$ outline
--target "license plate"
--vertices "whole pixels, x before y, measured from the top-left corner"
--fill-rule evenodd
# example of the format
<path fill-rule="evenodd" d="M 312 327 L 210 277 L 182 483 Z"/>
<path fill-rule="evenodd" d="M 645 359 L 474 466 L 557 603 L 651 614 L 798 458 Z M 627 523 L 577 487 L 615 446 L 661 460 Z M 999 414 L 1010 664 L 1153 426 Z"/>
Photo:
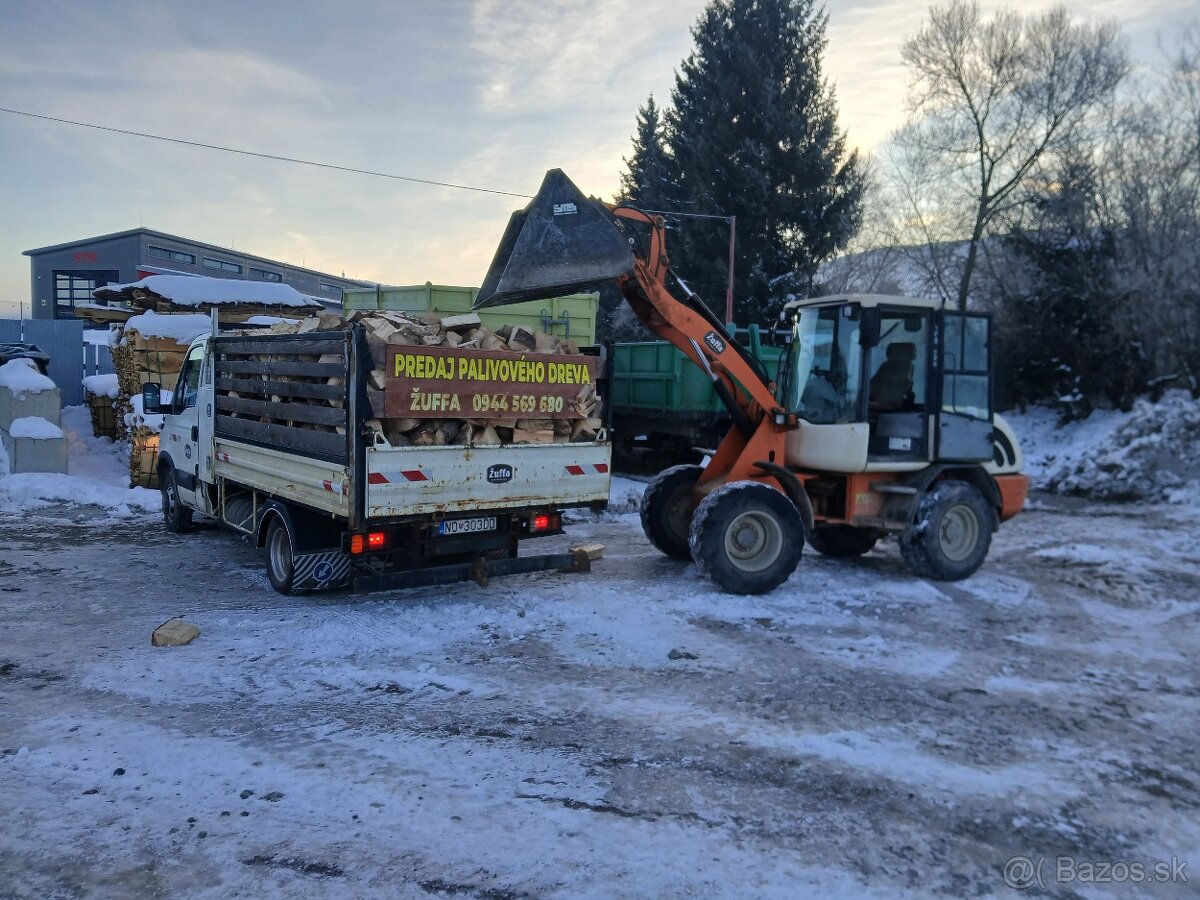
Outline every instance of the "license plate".
<path fill-rule="evenodd" d="M 442 536 L 479 533 L 497 530 L 497 517 L 479 517 L 473 518 L 445 520 L 438 524 L 438 534 Z"/>

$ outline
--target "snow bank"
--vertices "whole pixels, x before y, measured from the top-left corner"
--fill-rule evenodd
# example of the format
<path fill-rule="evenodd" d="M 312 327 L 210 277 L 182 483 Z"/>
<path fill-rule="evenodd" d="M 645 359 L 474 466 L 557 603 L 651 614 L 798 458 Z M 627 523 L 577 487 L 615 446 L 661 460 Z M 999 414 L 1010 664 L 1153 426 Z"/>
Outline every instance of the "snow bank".
<path fill-rule="evenodd" d="M 0 367 L 0 386 L 9 388 L 15 397 L 22 397 L 29 394 L 39 393 L 55 389 L 57 385 L 48 377 L 41 374 L 33 360 L 21 358 L 11 360 Z"/>
<path fill-rule="evenodd" d="M 1141 500 L 1183 503 L 1200 494 L 1200 401 L 1193 400 L 1186 392 L 1172 392 L 1158 402 L 1139 401 L 1131 412 L 1097 411 L 1084 421 L 1057 427 L 1057 414 L 1050 409 L 1033 409 L 1022 415 L 1005 415 L 1017 431 L 1026 459 L 1026 472 L 1037 489 L 1104 500 Z"/>
<path fill-rule="evenodd" d="M 200 306 L 230 304 L 250 304 L 299 308 L 321 308 L 322 304 L 314 298 L 300 293 L 290 286 L 280 283 L 255 282 L 242 280 L 181 275 L 152 275 L 139 281 L 125 284 L 109 285 L 96 289 L 94 295 L 100 298 L 116 298 L 123 292 L 139 288 L 155 293 L 179 305 L 188 306 Z"/>
<path fill-rule="evenodd" d="M 135 331 L 147 338 L 168 338 L 186 346 L 197 337 L 210 331 L 212 327 L 211 318 L 202 314 L 159 314 L 153 311 L 147 311 L 129 319 L 125 324 L 125 331 Z"/>
<path fill-rule="evenodd" d="M 62 503 L 76 505 L 87 504 L 105 508 L 109 517 L 125 518 L 156 513 L 160 509 L 161 498 L 158 492 L 143 488 L 129 488 L 129 448 L 128 443 L 93 437 L 89 410 L 84 406 L 73 406 L 62 409 L 63 434 L 68 444 L 68 474 L 25 473 L 8 475 L 8 461 L 0 441 L 0 512 L 21 512 Z"/>
<path fill-rule="evenodd" d="M 8 430 L 12 438 L 25 438 L 37 440 L 58 439 L 63 437 L 63 431 L 57 426 L 43 418 L 35 416 L 18 417 L 12 421 Z"/>
<path fill-rule="evenodd" d="M 81 380 L 85 391 L 92 394 L 116 399 L 119 395 L 118 377 L 114 374 L 86 376 Z"/>

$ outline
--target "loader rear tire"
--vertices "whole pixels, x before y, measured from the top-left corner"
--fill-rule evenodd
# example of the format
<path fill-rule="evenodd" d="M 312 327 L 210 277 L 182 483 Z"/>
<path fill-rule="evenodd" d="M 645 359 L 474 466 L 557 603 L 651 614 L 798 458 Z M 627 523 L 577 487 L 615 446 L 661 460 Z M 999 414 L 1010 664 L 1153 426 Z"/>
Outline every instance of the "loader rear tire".
<path fill-rule="evenodd" d="M 901 556 L 917 576 L 937 581 L 956 581 L 969 577 L 982 565 L 990 548 L 994 513 L 978 489 L 964 481 L 946 480 L 934 485 L 920 500 L 913 525 L 900 539 Z"/>
<path fill-rule="evenodd" d="M 689 530 L 693 513 L 692 493 L 702 471 L 701 467 L 694 465 L 679 465 L 666 469 L 654 478 L 643 494 L 640 509 L 642 527 L 648 539 L 662 553 L 673 558 L 688 560 L 692 558 L 689 546 Z"/>
<path fill-rule="evenodd" d="M 272 585 L 277 592 L 287 595 L 292 594 L 295 575 L 295 564 L 292 538 L 287 525 L 279 515 L 274 515 L 269 523 L 266 535 L 265 546 L 267 557 L 267 574 Z"/>
<path fill-rule="evenodd" d="M 843 525 L 817 526 L 807 536 L 808 544 L 824 556 L 832 558 L 852 558 L 862 556 L 874 547 L 878 539 L 876 533 L 870 530 Z"/>
<path fill-rule="evenodd" d="M 784 494 L 766 485 L 749 481 L 727 484 L 711 492 L 699 505 L 692 520 L 689 544 L 699 570 L 726 592 L 745 595 L 769 592 L 789 578 L 799 563 L 804 546 L 804 527 L 800 512 Z"/>

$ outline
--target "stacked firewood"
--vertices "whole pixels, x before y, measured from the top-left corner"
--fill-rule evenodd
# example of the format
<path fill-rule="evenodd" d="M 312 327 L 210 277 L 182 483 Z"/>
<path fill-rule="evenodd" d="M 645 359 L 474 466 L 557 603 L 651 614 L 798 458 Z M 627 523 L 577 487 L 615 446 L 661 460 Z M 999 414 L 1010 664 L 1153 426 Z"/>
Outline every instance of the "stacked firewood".
<path fill-rule="evenodd" d="M 391 351 L 399 347 L 455 348 L 461 350 L 501 351 L 524 355 L 535 354 L 558 355 L 580 353 L 576 342 L 520 326 L 502 326 L 494 331 L 483 325 L 478 315 L 471 313 L 447 316 L 436 313 L 413 314 L 396 311 L 358 311 L 345 318 L 328 313 L 294 322 L 284 322 L 243 334 L 289 334 L 343 330 L 360 321 L 365 328 L 373 365 L 368 379 L 374 416 L 366 423 L 391 447 L 460 445 L 477 446 L 518 443 L 560 443 L 595 440 L 603 424 L 596 414 L 601 406 L 594 384 L 581 385 L 572 403 L 579 415 L 574 418 L 386 418 L 383 413 L 383 393 L 387 379 L 386 368 Z M 339 362 L 339 354 L 319 357 L 319 362 Z M 339 407 L 341 400 L 309 401 Z M 341 379 L 329 378 L 329 384 L 341 384 Z"/>
<path fill-rule="evenodd" d="M 115 403 L 117 436 L 130 442 L 130 486 L 158 487 L 157 470 L 158 436 L 162 417 L 144 415 L 140 399 L 143 385 L 150 382 L 158 383 L 169 390 L 176 382 L 189 344 L 167 337 L 145 337 L 133 328 L 119 327 L 114 333 L 115 345 L 110 348 L 118 383 L 118 396 Z"/>

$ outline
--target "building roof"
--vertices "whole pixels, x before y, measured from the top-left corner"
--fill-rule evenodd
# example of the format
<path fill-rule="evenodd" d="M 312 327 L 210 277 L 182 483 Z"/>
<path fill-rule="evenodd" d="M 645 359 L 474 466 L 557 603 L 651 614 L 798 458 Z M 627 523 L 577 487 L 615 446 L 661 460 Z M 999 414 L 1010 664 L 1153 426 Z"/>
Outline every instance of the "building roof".
<path fill-rule="evenodd" d="M 193 239 L 142 227 L 23 251 L 23 255 L 32 256 L 124 237 L 139 235 L 147 235 L 211 250 L 222 253 L 251 258 L 275 265 L 287 267 L 318 276 L 330 277 L 362 286 L 373 286 L 374 283 L 318 271 L 291 263 L 275 260 L 255 254 L 210 244 Z"/>

